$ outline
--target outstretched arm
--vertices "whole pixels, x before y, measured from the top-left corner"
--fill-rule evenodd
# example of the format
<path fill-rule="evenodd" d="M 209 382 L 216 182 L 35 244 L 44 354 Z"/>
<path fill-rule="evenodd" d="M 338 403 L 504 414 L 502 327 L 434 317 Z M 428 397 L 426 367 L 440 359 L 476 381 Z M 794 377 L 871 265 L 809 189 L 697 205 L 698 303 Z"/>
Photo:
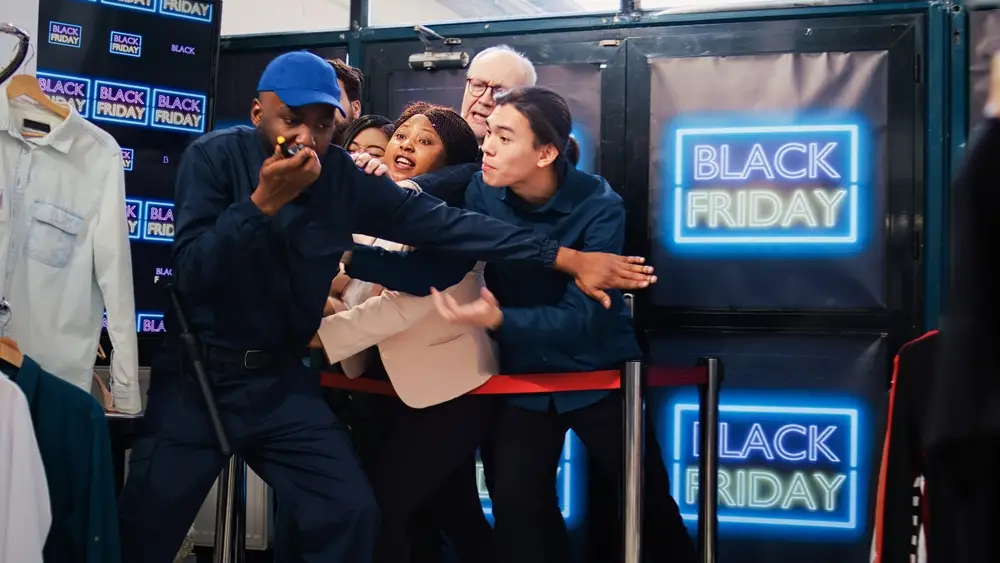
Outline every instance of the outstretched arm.
<path fill-rule="evenodd" d="M 460 305 L 447 295 L 435 293 L 434 298 L 443 317 L 453 322 L 471 324 L 492 330 L 498 342 L 540 342 L 567 350 L 574 350 L 580 341 L 603 325 L 610 324 L 613 316 L 620 314 L 625 302 L 615 292 L 611 308 L 603 308 L 583 294 L 574 283 L 569 283 L 560 300 L 552 305 L 531 307 L 502 307 L 489 291 L 484 290 L 481 298 L 473 303 Z M 620 251 L 623 245 L 625 210 L 621 202 L 601 210 L 584 232 L 583 249 L 610 252 Z"/>
<path fill-rule="evenodd" d="M 539 233 L 478 214 L 449 207 L 439 200 L 428 195 L 401 188 L 388 178 L 365 174 L 352 165 L 345 173 L 342 184 L 358 187 L 357 231 L 410 245 L 431 247 L 471 260 L 495 261 L 514 260 L 531 262 L 559 270 L 572 276 L 585 294 L 610 308 L 611 299 L 602 289 L 641 289 L 656 281 L 651 267 L 644 265 L 644 259 L 639 257 L 625 257 L 603 252 L 581 252 L 563 247 Z"/>
<path fill-rule="evenodd" d="M 449 287 L 459 282 L 474 265 L 474 261 L 461 259 L 427 250 L 407 251 L 393 251 L 371 246 L 356 245 L 354 250 L 343 258 L 348 276 L 381 285 L 392 290 L 404 292 L 419 296 L 428 296 L 432 287 Z"/>

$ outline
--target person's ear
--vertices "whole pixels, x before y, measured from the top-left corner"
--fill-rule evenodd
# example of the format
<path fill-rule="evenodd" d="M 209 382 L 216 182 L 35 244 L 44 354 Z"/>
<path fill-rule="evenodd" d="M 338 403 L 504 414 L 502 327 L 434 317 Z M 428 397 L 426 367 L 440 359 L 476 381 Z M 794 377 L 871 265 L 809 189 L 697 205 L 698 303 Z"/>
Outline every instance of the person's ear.
<path fill-rule="evenodd" d="M 350 102 L 351 107 L 353 115 L 356 118 L 362 116 L 361 110 L 361 106 L 360 101 L 355 100 Z"/>
<path fill-rule="evenodd" d="M 256 127 L 259 126 L 262 119 L 262 107 L 260 101 L 257 99 L 253 99 L 250 115 L 251 124 Z"/>
<path fill-rule="evenodd" d="M 559 152 L 553 144 L 547 144 L 540 150 L 537 162 L 537 168 L 543 168 L 549 166 L 558 158 Z"/>

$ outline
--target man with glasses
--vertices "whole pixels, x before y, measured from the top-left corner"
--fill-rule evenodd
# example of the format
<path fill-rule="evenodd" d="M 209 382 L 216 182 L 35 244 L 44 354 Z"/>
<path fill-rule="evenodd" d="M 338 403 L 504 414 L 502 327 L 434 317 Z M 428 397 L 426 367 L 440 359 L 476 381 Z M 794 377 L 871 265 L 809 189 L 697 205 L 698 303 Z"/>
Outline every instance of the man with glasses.
<path fill-rule="evenodd" d="M 484 50 L 476 55 L 468 69 L 465 89 L 460 114 L 472 128 L 481 144 L 487 133 L 486 120 L 495 108 L 494 96 L 512 88 L 534 86 L 537 78 L 534 66 L 526 57 L 506 45 L 498 45 Z"/>

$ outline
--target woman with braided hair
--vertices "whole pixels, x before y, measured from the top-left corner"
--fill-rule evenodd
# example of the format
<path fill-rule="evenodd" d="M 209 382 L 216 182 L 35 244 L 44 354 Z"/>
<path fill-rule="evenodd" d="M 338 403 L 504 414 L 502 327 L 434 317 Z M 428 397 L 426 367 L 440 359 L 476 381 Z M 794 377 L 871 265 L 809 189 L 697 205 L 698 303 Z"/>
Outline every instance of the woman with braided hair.
<path fill-rule="evenodd" d="M 390 379 L 400 399 L 387 408 L 388 430 L 375 447 L 374 458 L 366 466 L 383 518 L 375 556 L 376 563 L 436 562 L 427 547 L 426 528 L 442 532 L 451 542 L 462 563 L 486 563 L 492 555 L 491 528 L 483 513 L 476 478 L 475 451 L 492 422 L 492 398 L 466 395 L 496 373 L 495 345 L 483 329 L 449 324 L 436 313 L 432 298 L 387 292 L 375 284 L 339 275 L 333 289 L 341 288 L 339 311 L 325 318 L 313 343 L 321 344 L 330 362 L 339 362 L 345 376 Z M 471 127 L 452 109 L 418 101 L 406 107 L 397 120 L 383 157 L 397 183 L 451 165 L 474 162 L 478 155 L 478 146 Z M 458 419 L 465 425 L 457 443 L 441 442 L 434 451 L 423 450 L 417 461 L 402 451 L 412 442 L 408 434 L 415 428 L 444 432 L 441 423 Z M 446 292 L 460 303 L 476 301 L 483 286 L 483 264 L 478 264 Z M 357 234 L 356 243 L 390 251 L 402 249 L 402 245 Z"/>

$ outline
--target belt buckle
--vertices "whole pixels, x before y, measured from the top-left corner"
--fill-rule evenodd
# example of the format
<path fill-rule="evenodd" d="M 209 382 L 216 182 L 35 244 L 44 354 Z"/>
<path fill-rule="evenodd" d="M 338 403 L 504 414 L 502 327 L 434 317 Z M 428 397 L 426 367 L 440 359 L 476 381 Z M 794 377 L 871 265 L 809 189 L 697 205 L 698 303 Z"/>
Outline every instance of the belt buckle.
<path fill-rule="evenodd" d="M 248 363 L 252 355 L 258 354 L 264 351 L 257 349 L 255 350 L 249 350 L 245 352 L 244 357 L 243 364 L 243 368 L 249 370 L 259 369 L 259 366 L 252 366 Z"/>

